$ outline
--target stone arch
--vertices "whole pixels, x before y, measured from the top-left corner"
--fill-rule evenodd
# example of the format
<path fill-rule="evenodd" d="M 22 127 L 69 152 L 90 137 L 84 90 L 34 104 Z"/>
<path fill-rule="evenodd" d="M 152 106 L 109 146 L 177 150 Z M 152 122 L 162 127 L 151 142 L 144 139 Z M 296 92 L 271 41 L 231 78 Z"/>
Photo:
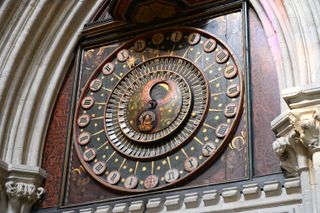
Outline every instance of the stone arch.
<path fill-rule="evenodd" d="M 43 146 L 54 103 L 81 33 L 83 26 L 98 8 L 102 0 L 95 1 L 73 0 L 69 1 L 31 0 L 29 1 L 5 1 L 0 4 L 0 26 L 5 26 L 0 29 L 0 89 L 0 156 L 6 171 L 22 171 L 21 175 L 26 176 L 23 171 L 44 175 L 41 169 L 41 159 Z M 319 81 L 320 77 L 318 70 L 320 66 L 319 60 L 320 56 L 319 43 L 320 22 L 317 18 L 320 12 L 320 6 L 318 0 L 308 0 L 306 4 L 291 0 L 249 0 L 261 20 L 267 35 L 276 66 L 280 89 L 304 85 Z M 313 26 L 311 30 L 306 27 L 309 23 Z M 300 6 L 301 10 L 297 10 Z"/>

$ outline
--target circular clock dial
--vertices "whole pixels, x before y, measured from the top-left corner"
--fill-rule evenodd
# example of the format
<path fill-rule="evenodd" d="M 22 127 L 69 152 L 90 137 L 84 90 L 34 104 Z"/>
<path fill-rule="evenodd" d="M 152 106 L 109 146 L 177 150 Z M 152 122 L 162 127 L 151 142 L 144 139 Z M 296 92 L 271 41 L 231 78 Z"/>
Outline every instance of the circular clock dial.
<path fill-rule="evenodd" d="M 82 91 L 75 118 L 75 147 L 81 162 L 90 175 L 104 185 L 115 190 L 131 192 L 141 192 L 168 187 L 192 176 L 198 171 L 208 166 L 218 155 L 230 140 L 239 120 L 242 107 L 243 88 L 240 70 L 230 49 L 222 42 L 214 36 L 206 32 L 193 28 L 168 29 L 143 35 L 124 44 L 105 59 L 95 71 Z"/>

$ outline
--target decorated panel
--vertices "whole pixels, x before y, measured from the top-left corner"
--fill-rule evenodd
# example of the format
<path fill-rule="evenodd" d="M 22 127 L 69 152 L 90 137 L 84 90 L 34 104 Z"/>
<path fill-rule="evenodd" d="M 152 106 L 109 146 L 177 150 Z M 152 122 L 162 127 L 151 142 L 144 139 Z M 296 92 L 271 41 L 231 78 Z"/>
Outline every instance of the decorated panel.
<path fill-rule="evenodd" d="M 155 191 L 220 183 L 233 180 L 248 178 L 247 151 L 247 127 L 245 97 L 245 74 L 243 61 L 242 14 L 239 12 L 215 18 L 174 27 L 163 28 L 133 36 L 122 42 L 82 49 L 80 79 L 72 128 L 71 151 L 69 159 L 64 196 L 64 205 L 111 199 L 124 196 Z"/>

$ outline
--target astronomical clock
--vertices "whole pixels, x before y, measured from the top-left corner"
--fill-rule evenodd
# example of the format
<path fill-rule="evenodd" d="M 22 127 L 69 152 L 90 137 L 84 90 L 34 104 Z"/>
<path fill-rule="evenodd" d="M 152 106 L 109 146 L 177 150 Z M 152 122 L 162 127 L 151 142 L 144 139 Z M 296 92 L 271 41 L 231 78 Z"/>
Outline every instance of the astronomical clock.
<path fill-rule="evenodd" d="M 111 20 L 111 26 L 106 25 L 105 29 L 89 25 L 83 33 L 75 61 L 73 93 L 70 106 L 69 124 L 62 192 L 62 205 L 66 205 L 129 197 L 144 194 L 192 188 L 248 178 L 248 141 L 247 76 L 245 40 L 245 24 L 241 4 L 237 4 L 228 12 L 217 12 L 210 7 L 207 14 L 193 14 L 174 19 L 178 11 L 167 18 L 160 15 L 152 18 L 151 14 L 144 12 L 145 6 L 137 1 L 121 1 L 131 5 L 135 2 L 136 10 L 126 10 L 126 22 L 118 23 Z M 145 1 L 150 3 L 147 8 L 160 8 L 168 12 L 173 11 L 171 1 L 152 1 Z M 113 15 L 117 18 L 117 11 L 123 10 L 123 5 L 113 5 L 114 9 Z M 189 7 L 182 9 L 187 12 Z"/>
<path fill-rule="evenodd" d="M 243 79 L 241 69 L 230 47 L 214 35 L 201 29 L 189 27 L 176 27 L 162 29 L 139 35 L 122 45 L 107 56 L 94 71 L 84 86 L 77 104 L 74 121 L 74 144 L 78 158 L 88 174 L 107 188 L 134 193 L 139 192 L 168 188 L 182 181 L 186 181 L 210 165 L 224 149 L 232 137 L 239 121 L 243 107 Z"/>

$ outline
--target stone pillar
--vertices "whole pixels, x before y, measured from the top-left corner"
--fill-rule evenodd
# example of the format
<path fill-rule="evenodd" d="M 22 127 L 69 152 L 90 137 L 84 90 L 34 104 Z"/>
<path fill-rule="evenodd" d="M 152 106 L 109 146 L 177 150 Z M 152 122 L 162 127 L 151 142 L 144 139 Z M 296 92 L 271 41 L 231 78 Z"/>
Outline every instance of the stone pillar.
<path fill-rule="evenodd" d="M 273 148 L 279 157 L 281 166 L 287 176 L 295 176 L 300 175 L 302 188 L 303 202 L 305 212 L 320 212 L 320 206 L 317 205 L 320 203 L 320 84 L 316 84 L 301 88 L 296 88 L 284 90 L 283 97 L 289 107 L 289 111 L 277 117 L 272 123 L 272 130 L 277 134 L 277 139 L 273 144 Z"/>

